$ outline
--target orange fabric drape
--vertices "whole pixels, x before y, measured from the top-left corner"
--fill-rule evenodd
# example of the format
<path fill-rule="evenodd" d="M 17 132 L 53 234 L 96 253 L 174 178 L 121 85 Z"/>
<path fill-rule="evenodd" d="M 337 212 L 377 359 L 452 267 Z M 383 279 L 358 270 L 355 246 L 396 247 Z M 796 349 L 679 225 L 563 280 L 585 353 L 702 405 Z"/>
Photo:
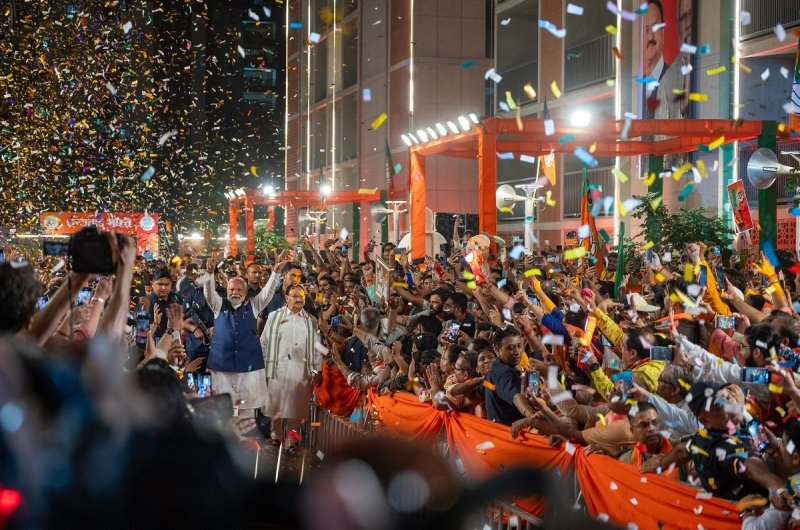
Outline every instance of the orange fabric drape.
<path fill-rule="evenodd" d="M 602 455 L 586 456 L 580 448 L 575 455 L 576 471 L 586 505 L 590 513 L 596 516 L 601 513 L 607 514 L 611 521 L 624 527 L 631 522 L 635 522 L 639 530 L 693 529 L 702 527 L 707 529 L 724 530 L 735 530 L 741 528 L 737 509 L 732 503 L 718 498 L 697 499 L 698 491 L 682 483 L 652 474 L 642 475 L 634 467 Z"/>
<path fill-rule="evenodd" d="M 516 440 L 511 437 L 510 428 L 506 425 L 494 423 L 469 414 L 453 413 L 446 418 L 445 426 L 448 434 L 448 441 L 460 457 L 469 477 L 474 480 L 483 480 L 499 473 L 505 468 L 520 467 L 543 467 L 563 471 L 569 468 L 572 458 L 563 447 L 556 448 L 550 447 L 546 438 L 537 435 L 523 434 Z M 523 499 L 517 499 L 515 504 L 524 510 L 535 515 L 540 515 L 544 512 L 545 504 L 534 496 Z M 491 442 L 494 447 L 486 447 L 486 442 Z"/>
<path fill-rule="evenodd" d="M 429 404 L 420 402 L 416 396 L 400 392 L 385 396 L 378 396 L 373 388 L 369 390 L 368 397 L 369 403 L 380 415 L 384 428 L 391 433 L 427 442 L 433 442 L 440 434 L 444 424 L 445 413 L 436 410 Z"/>
<path fill-rule="evenodd" d="M 349 386 L 345 378 L 339 370 L 334 366 L 327 363 L 323 363 L 321 372 L 322 382 L 315 389 L 318 404 L 333 413 L 340 416 L 349 417 L 352 413 L 358 403 L 361 396 L 361 392 Z"/>

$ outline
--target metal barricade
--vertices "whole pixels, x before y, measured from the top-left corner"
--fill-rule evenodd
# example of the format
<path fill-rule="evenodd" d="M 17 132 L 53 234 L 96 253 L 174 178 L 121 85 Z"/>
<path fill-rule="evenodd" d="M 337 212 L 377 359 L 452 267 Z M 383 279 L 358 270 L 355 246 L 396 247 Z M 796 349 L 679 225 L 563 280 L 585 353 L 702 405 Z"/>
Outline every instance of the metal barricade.
<path fill-rule="evenodd" d="M 312 427 L 307 438 L 308 446 L 316 456 L 320 451 L 323 457 L 335 456 L 339 454 L 342 447 L 349 442 L 369 436 L 372 432 L 372 425 L 368 413 L 363 407 L 359 408 L 359 416 L 361 420 L 357 424 L 349 420 L 334 414 L 312 401 L 310 408 L 310 419 Z"/>
<path fill-rule="evenodd" d="M 512 529 L 521 530 L 526 530 L 542 526 L 542 520 L 525 511 L 505 502 L 495 501 L 486 506 L 484 518 L 484 523 L 494 530 L 508 530 Z"/>

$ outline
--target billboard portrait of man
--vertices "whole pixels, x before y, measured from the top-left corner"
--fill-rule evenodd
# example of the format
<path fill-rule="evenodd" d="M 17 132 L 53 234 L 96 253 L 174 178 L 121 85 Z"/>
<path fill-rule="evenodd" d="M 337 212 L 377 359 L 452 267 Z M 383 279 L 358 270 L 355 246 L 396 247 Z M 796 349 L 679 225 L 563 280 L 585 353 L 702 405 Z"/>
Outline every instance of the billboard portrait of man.
<path fill-rule="evenodd" d="M 645 99 L 651 98 L 670 65 L 666 62 L 664 54 L 664 7 L 661 0 L 648 0 L 648 9 L 644 17 L 644 35 L 643 58 L 644 65 L 643 69 L 645 78 L 655 80 L 645 84 Z M 653 117 L 654 111 L 647 110 L 645 119 Z"/>
<path fill-rule="evenodd" d="M 662 77 L 657 90 L 658 106 L 655 111 L 655 119 L 680 119 L 690 117 L 690 108 L 688 96 L 691 90 L 693 54 L 679 51 L 677 56 L 671 63 Z M 670 28 L 669 24 L 661 31 L 677 31 L 677 40 L 678 50 L 683 44 L 694 45 L 695 40 L 694 31 L 694 0 L 677 0 L 677 27 Z"/>

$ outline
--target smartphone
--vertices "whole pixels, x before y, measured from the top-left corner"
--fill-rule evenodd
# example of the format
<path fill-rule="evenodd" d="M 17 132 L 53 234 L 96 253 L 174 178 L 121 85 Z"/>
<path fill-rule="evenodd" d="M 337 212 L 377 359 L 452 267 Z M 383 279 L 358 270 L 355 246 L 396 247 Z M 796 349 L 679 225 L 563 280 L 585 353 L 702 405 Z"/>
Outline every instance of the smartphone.
<path fill-rule="evenodd" d="M 411 272 L 407 272 L 406 275 L 406 281 L 409 287 L 409 289 L 413 289 L 415 286 L 415 284 L 413 280 L 413 276 Z"/>
<path fill-rule="evenodd" d="M 345 245 L 342 245 L 341 250 L 341 255 L 343 256 L 347 256 L 349 248 Z"/>
<path fill-rule="evenodd" d="M 195 380 L 194 374 L 188 371 L 185 375 L 186 382 L 188 390 L 192 392 L 196 392 L 197 388 Z"/>
<path fill-rule="evenodd" d="M 442 268 L 446 270 L 448 266 L 447 256 L 445 255 L 443 255 L 440 257 Z"/>
<path fill-rule="evenodd" d="M 47 305 L 50 299 L 46 296 L 42 296 L 38 299 L 37 306 L 39 310 L 40 310 L 44 309 Z"/>
<path fill-rule="evenodd" d="M 539 392 L 540 375 L 537 370 L 533 370 L 529 372 L 528 371 L 527 384 L 525 391 L 525 396 L 530 397 L 538 396 Z"/>
<path fill-rule="evenodd" d="M 199 397 L 204 398 L 211 397 L 212 391 L 212 376 L 210 372 L 205 372 L 197 375 L 196 387 L 196 391 Z"/>
<path fill-rule="evenodd" d="M 762 431 L 760 427 L 760 423 L 758 419 L 752 419 L 747 425 L 747 429 L 753 441 L 754 446 L 756 447 L 759 453 L 763 452 L 769 445 L 769 443 Z"/>
<path fill-rule="evenodd" d="M 341 324 L 341 315 L 336 315 L 331 318 L 331 327 L 338 326 Z"/>
<path fill-rule="evenodd" d="M 725 289 L 726 285 L 726 281 L 724 269 L 721 267 L 717 267 L 716 270 L 716 280 L 718 285 L 720 289 Z"/>
<path fill-rule="evenodd" d="M 447 337 L 447 341 L 453 343 L 457 342 L 458 335 L 460 328 L 460 324 L 455 322 L 451 324 Z"/>
<path fill-rule="evenodd" d="M 91 298 L 93 291 L 91 288 L 85 287 L 79 291 L 77 298 L 76 305 L 80 306 L 88 303 Z"/>
<path fill-rule="evenodd" d="M 0 263 L 6 262 L 5 261 L 5 249 L 1 249 L 0 247 Z"/>
<path fill-rule="evenodd" d="M 57 256 L 61 257 L 69 255 L 69 242 L 49 241 L 43 241 L 42 246 L 43 254 L 47 256 Z"/>
<path fill-rule="evenodd" d="M 715 326 L 720 329 L 725 330 L 729 330 L 735 328 L 736 321 L 735 316 L 729 316 L 717 315 L 715 318 Z"/>
<path fill-rule="evenodd" d="M 136 338 L 136 345 L 144 349 L 146 347 L 150 325 L 150 320 L 147 311 L 141 310 L 137 312 L 136 319 L 136 327 L 137 331 Z"/>
<path fill-rule="evenodd" d="M 672 350 L 668 347 L 662 346 L 653 346 L 650 350 L 650 359 L 653 360 L 672 362 L 673 358 L 673 354 Z"/>
<path fill-rule="evenodd" d="M 619 378 L 622 382 L 622 389 L 623 393 L 622 398 L 623 402 L 627 400 L 630 391 L 633 387 L 632 374 L 632 370 L 624 370 L 619 374 Z"/>
<path fill-rule="evenodd" d="M 770 375 L 768 370 L 764 368 L 747 367 L 742 369 L 742 381 L 746 383 L 767 384 L 770 379 Z"/>
<path fill-rule="evenodd" d="M 529 299 L 532 304 L 539 306 L 540 304 L 538 297 L 534 295 L 530 295 L 532 296 L 529 296 Z"/>

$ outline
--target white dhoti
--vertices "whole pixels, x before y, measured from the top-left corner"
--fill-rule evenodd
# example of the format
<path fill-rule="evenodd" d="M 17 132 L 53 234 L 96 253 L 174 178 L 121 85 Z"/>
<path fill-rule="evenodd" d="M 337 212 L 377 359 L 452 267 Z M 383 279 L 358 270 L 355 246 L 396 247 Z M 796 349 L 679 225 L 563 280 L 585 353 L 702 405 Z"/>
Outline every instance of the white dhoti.
<path fill-rule="evenodd" d="M 279 354 L 276 378 L 266 381 L 268 399 L 265 410 L 265 414 L 271 417 L 277 415 L 281 418 L 292 419 L 302 419 L 308 416 L 309 408 L 313 387 L 310 380 L 311 375 L 307 370 L 304 352 L 293 349 L 293 352 L 283 352 Z"/>
<path fill-rule="evenodd" d="M 267 405 L 267 386 L 265 378 L 265 369 L 242 373 L 208 370 L 212 375 L 212 390 L 214 394 L 230 393 L 233 401 L 234 406 L 244 409 L 255 409 Z"/>

